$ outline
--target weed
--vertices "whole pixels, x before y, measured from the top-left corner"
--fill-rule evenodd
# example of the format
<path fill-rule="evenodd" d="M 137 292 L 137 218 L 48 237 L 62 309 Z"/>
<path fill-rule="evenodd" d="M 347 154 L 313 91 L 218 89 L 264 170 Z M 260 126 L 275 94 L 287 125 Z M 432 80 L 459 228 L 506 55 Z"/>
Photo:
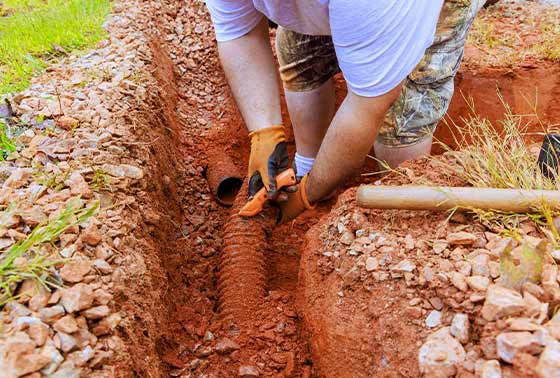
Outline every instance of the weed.
<path fill-rule="evenodd" d="M 111 181 L 110 177 L 107 172 L 102 169 L 94 168 L 93 176 L 90 181 L 90 185 L 93 190 L 104 190 L 111 191 Z"/>
<path fill-rule="evenodd" d="M 21 90 L 27 87 L 32 76 L 42 71 L 46 66 L 48 61 L 65 51 L 85 48 L 94 44 L 105 34 L 101 25 L 110 10 L 110 0 L 58 0 L 38 1 L 20 1 L 10 1 L 14 6 L 12 12 L 7 16 L 0 18 L 0 93 L 9 93 Z"/>
<path fill-rule="evenodd" d="M 19 241 L 0 254 L 0 307 L 14 298 L 14 287 L 21 281 L 28 278 L 36 280 L 47 289 L 60 286 L 50 273 L 51 266 L 59 262 L 48 258 L 40 253 L 41 246 L 47 243 L 51 243 L 69 228 L 83 222 L 96 213 L 99 204 L 97 203 L 90 207 L 84 207 L 81 199 L 76 196 L 67 201 L 66 206 L 55 219 L 44 225 L 39 225 L 24 239 Z M 16 260 L 23 257 L 28 261 L 22 263 Z"/>
<path fill-rule="evenodd" d="M 4 161 L 11 153 L 16 151 L 16 145 L 14 141 L 9 134 L 9 128 L 4 122 L 0 120 L 0 161 Z"/>

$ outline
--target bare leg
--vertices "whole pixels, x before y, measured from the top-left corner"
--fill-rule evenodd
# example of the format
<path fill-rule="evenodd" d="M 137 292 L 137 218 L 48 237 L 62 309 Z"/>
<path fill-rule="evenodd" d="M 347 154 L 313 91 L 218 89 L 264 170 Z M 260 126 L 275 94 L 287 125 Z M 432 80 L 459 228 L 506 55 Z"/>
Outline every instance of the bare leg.
<path fill-rule="evenodd" d="M 432 135 L 428 135 L 417 143 L 399 146 L 389 146 L 377 141 L 374 144 L 375 154 L 376 158 L 387 163 L 390 168 L 395 168 L 405 161 L 411 160 L 430 155 L 433 137 Z"/>
<path fill-rule="evenodd" d="M 349 92 L 346 98 L 336 114 L 326 134 L 317 156 L 317 159 L 309 175 L 306 187 L 309 202 L 314 203 L 323 198 L 340 184 L 349 176 L 355 173 L 362 165 L 375 140 L 386 112 L 400 93 L 401 85 L 384 95 L 372 98 L 362 97 Z"/>
<path fill-rule="evenodd" d="M 318 152 L 326 132 L 334 116 L 335 110 L 335 99 L 334 84 L 332 78 L 318 88 L 304 92 L 296 92 L 285 89 L 285 95 L 289 113 L 292 122 L 296 145 L 298 154 L 310 158 L 315 158 Z"/>

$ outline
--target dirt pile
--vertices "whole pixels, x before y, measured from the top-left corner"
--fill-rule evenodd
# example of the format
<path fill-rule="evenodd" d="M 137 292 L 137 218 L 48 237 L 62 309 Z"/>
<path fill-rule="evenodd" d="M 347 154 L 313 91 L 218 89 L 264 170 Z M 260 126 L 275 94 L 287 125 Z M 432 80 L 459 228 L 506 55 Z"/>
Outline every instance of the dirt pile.
<path fill-rule="evenodd" d="M 123 9 L 116 6 L 116 14 L 107 26 L 112 34 L 110 38 L 100 43 L 95 51 L 84 56 L 72 56 L 33 82 L 32 87 L 11 99 L 12 114 L 6 120 L 15 134 L 21 126 L 25 129 L 17 138 L 18 151 L 1 163 L 3 175 L 1 192 L 2 220 L 2 249 L 15 254 L 12 271 L 24 278 L 21 283 L 15 274 L 10 289 L 18 300 L 8 302 L 2 312 L 2 331 L 0 363 L 4 377 L 80 377 L 104 377 L 114 373 L 114 363 L 124 357 L 125 345 L 116 331 L 125 316 L 115 305 L 114 296 L 123 280 L 125 264 L 128 273 L 135 269 L 143 269 L 125 251 L 131 247 L 127 238 L 137 225 L 126 220 L 127 208 L 136 208 L 134 193 L 141 187 L 145 172 L 139 164 L 128 156 L 129 144 L 126 115 L 146 96 L 144 90 L 131 75 L 144 69 L 144 62 L 137 58 L 145 49 L 139 34 L 127 26 L 136 15 L 120 13 Z M 3 262 L 5 268 L 10 265 L 8 256 Z"/>
<path fill-rule="evenodd" d="M 48 269 L 58 287 L 49 292 L 27 280 L 12 287 L 23 296 L 3 307 L 2 367 L 19 377 L 134 376 L 200 378 L 247 376 L 283 377 L 346 376 L 356 369 L 382 377 L 413 376 L 435 364 L 466 377 L 481 370 L 517 374 L 538 358 L 540 369 L 554 369 L 555 350 L 543 330 L 556 338 L 556 329 L 550 313 L 526 320 L 540 304 L 542 308 L 556 290 L 553 268 L 547 268 L 548 286 L 521 287 L 523 307 L 517 294 L 510 293 L 514 306 L 483 311 L 496 277 L 496 237 L 474 221 L 456 218 L 447 225 L 443 214 L 400 212 L 365 212 L 355 208 L 349 191 L 331 215 L 310 231 L 300 274 L 301 302 L 296 312 L 299 260 L 304 235 L 333 205 L 326 203 L 290 224 L 274 229 L 265 248 L 264 297 L 255 310 L 249 333 L 230 326 L 219 311 L 218 267 L 230 210 L 214 202 L 204 176 L 214 151 L 229 155 L 242 171 L 246 164 L 249 148 L 245 129 L 220 70 L 210 21 L 203 3 L 192 1 L 126 1 L 115 5 L 113 18 L 106 24 L 109 36 L 90 53 L 72 57 L 52 68 L 12 102 L 21 120 L 31 126 L 19 137 L 22 148 L 2 165 L 0 247 L 7 248 L 26 237 L 34 226 L 56 218 L 71 204 L 79 214 L 100 203 L 96 214 L 72 226 L 39 248 L 54 264 Z M 482 312 L 502 316 L 513 308 L 517 320 L 512 325 L 502 319 L 484 319 Z M 489 92 L 487 83 L 466 69 L 478 86 L 473 90 Z M 403 172 L 437 176 L 437 172 L 424 166 Z M 450 346 L 434 355 L 433 340 Z M 540 237 L 535 230 L 525 230 L 528 237 Z M 423 361 L 420 367 L 415 360 L 421 348 Z M 517 80 L 500 74 L 496 81 Z M 345 93 L 339 77 L 339 98 Z M 549 79 L 551 94 L 558 88 Z M 245 279 L 233 271 L 234 281 Z"/>
<path fill-rule="evenodd" d="M 558 270 L 545 239 L 529 221 L 521 222 L 518 240 L 498 235 L 490 224 L 485 225 L 460 212 L 450 217 L 445 213 L 365 210 L 356 207 L 353 188 L 341 196 L 333 211 L 307 234 L 300 275 L 301 294 L 299 305 L 309 337 L 313 357 L 321 376 L 330 377 L 502 377 L 552 377 L 560 374 L 560 364 L 550 356 L 556 355 L 559 345 L 557 305 L 560 298 Z M 411 184 L 427 178 L 438 184 L 461 184 L 441 173 L 441 166 L 431 160 L 406 165 L 399 173 L 382 180 L 384 184 Z M 528 256 L 542 256 L 535 265 L 543 268 L 520 273 L 508 265 L 507 253 L 511 253 L 512 263 Z"/>

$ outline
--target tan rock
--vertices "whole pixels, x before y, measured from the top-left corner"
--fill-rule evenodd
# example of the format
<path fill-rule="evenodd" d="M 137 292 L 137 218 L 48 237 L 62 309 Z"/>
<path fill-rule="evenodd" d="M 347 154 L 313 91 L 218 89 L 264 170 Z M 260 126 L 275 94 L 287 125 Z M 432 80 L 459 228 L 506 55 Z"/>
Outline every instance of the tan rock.
<path fill-rule="evenodd" d="M 21 218 L 28 226 L 33 227 L 37 226 L 39 224 L 45 223 L 48 219 L 46 215 L 43 211 L 41 206 L 33 206 L 26 209 L 21 212 Z"/>
<path fill-rule="evenodd" d="M 466 282 L 471 289 L 475 291 L 486 291 L 490 283 L 490 281 L 488 277 L 480 276 L 470 276 L 472 277 L 467 277 Z"/>
<path fill-rule="evenodd" d="M 539 361 L 536 368 L 536 371 L 539 378 L 545 378 L 560 377 L 560 342 L 555 342 L 547 345 L 542 353 L 539 358 Z"/>
<path fill-rule="evenodd" d="M 31 177 L 32 170 L 28 168 L 17 168 L 6 180 L 3 185 L 4 188 L 10 188 L 17 189 L 22 187 L 26 185 L 29 181 Z"/>
<path fill-rule="evenodd" d="M 241 365 L 239 368 L 239 377 L 246 378 L 252 378 L 259 377 L 259 372 L 257 367 L 252 365 Z"/>
<path fill-rule="evenodd" d="M 56 124 L 61 128 L 67 130 L 71 130 L 78 126 L 79 122 L 77 119 L 67 116 L 63 115 L 56 120 Z"/>
<path fill-rule="evenodd" d="M 83 311 L 81 313 L 85 318 L 93 320 L 104 318 L 110 314 L 110 310 L 108 306 L 104 305 L 101 306 L 93 307 Z"/>
<path fill-rule="evenodd" d="M 67 282 L 73 283 L 77 283 L 82 281 L 85 275 L 91 270 L 92 264 L 90 260 L 86 259 L 82 259 L 78 260 L 76 259 L 65 263 L 60 271 L 60 275 L 63 280 Z"/>
<path fill-rule="evenodd" d="M 499 358 L 506 362 L 512 363 L 516 354 L 523 352 L 535 355 L 539 354 L 542 350 L 542 346 L 536 336 L 528 332 L 505 332 L 497 336 L 497 351 Z"/>
<path fill-rule="evenodd" d="M 72 313 L 78 311 L 84 310 L 92 306 L 94 297 L 92 288 L 88 285 L 83 283 L 78 283 L 70 288 L 64 289 L 62 295 L 61 302 L 65 309 L 68 313 Z"/>
<path fill-rule="evenodd" d="M 92 224 L 87 228 L 83 230 L 80 236 L 83 242 L 84 242 L 90 245 L 95 246 L 99 244 L 102 240 L 102 236 L 99 231 L 96 225 Z"/>
<path fill-rule="evenodd" d="M 530 332 L 539 330 L 542 327 L 539 325 L 534 323 L 533 319 L 529 318 L 511 318 L 506 320 L 506 324 L 511 331 L 528 331 Z"/>
<path fill-rule="evenodd" d="M 45 344 L 40 350 L 39 353 L 44 356 L 48 358 L 50 362 L 41 370 L 41 374 L 42 373 L 50 378 L 50 374 L 54 373 L 63 361 L 65 359 L 56 347 L 54 341 L 49 339 Z"/>
<path fill-rule="evenodd" d="M 433 244 L 433 249 L 434 253 L 439 255 L 440 254 L 448 247 L 448 243 L 446 241 L 442 240 L 435 240 Z"/>
<path fill-rule="evenodd" d="M 38 371 L 50 362 L 48 358 L 40 354 L 36 354 L 32 353 L 21 356 L 15 360 L 15 372 L 17 377 Z"/>
<path fill-rule="evenodd" d="M 88 199 L 92 197 L 93 193 L 88 184 L 80 173 L 76 171 L 74 171 L 65 182 L 65 185 L 69 186 L 70 188 L 71 195 L 75 196 L 79 196 L 83 198 Z"/>
<path fill-rule="evenodd" d="M 78 326 L 75 319 L 72 315 L 66 315 L 57 321 L 53 324 L 53 328 L 57 331 L 62 332 L 69 334 L 70 334 L 77 331 L 78 330 Z"/>
<path fill-rule="evenodd" d="M 496 285 L 490 285 L 488 289 L 485 302 L 481 313 L 484 319 L 488 321 L 492 321 L 503 317 L 521 314 L 526 308 L 525 302 L 518 292 Z"/>
<path fill-rule="evenodd" d="M 228 354 L 234 351 L 239 349 L 240 347 L 237 343 L 232 340 L 228 338 L 224 338 L 218 342 L 215 346 L 215 348 L 214 348 L 216 352 L 223 355 Z"/>
<path fill-rule="evenodd" d="M 143 171 L 139 168 L 131 165 L 125 164 L 120 165 L 104 164 L 101 168 L 110 175 L 116 177 L 123 178 L 121 177 L 126 177 L 139 180 L 143 178 Z"/>
<path fill-rule="evenodd" d="M 453 271 L 449 273 L 449 278 L 452 284 L 458 289 L 462 291 L 467 291 L 468 288 L 466 278 L 464 275 L 458 272 Z"/>
<path fill-rule="evenodd" d="M 379 264 L 379 262 L 377 258 L 373 257 L 368 257 L 366 260 L 365 265 L 366 271 L 370 272 L 373 271 L 378 268 Z"/>
<path fill-rule="evenodd" d="M 63 332 L 59 332 L 54 336 L 53 340 L 58 349 L 62 350 L 65 354 L 73 350 L 77 347 L 77 342 L 75 338 L 74 337 Z"/>
<path fill-rule="evenodd" d="M 29 337 L 34 341 L 37 346 L 42 346 L 46 341 L 49 335 L 49 327 L 42 323 L 34 323 L 36 324 L 31 324 L 27 330 Z"/>
<path fill-rule="evenodd" d="M 501 366 L 500 365 L 499 361 L 495 360 L 488 360 L 483 363 L 481 369 L 481 378 L 502 378 Z"/>
<path fill-rule="evenodd" d="M 476 242 L 478 238 L 475 234 L 467 232 L 462 231 L 448 234 L 446 239 L 449 244 L 460 245 L 471 245 Z"/>
<path fill-rule="evenodd" d="M 481 253 L 471 259 L 472 271 L 472 276 L 480 276 L 489 277 L 490 273 L 489 265 L 490 259 L 489 255 L 485 253 Z"/>
<path fill-rule="evenodd" d="M 420 369 L 426 378 L 447 378 L 453 376 L 457 373 L 457 367 L 464 362 L 466 355 L 465 351 L 459 342 L 451 336 L 449 327 L 445 327 L 431 334 L 420 348 L 418 358 Z"/>
<path fill-rule="evenodd" d="M 414 263 L 407 259 L 404 259 L 390 269 L 393 271 L 400 272 L 411 272 L 417 267 Z"/>
<path fill-rule="evenodd" d="M 470 323 L 467 315 L 465 314 L 459 313 L 454 315 L 450 328 L 450 332 L 460 343 L 465 344 L 469 342 L 470 336 Z"/>
<path fill-rule="evenodd" d="M 42 308 L 39 312 L 39 316 L 41 320 L 49 324 L 57 320 L 62 317 L 65 313 L 65 310 L 63 306 L 59 305 L 54 306 Z"/>

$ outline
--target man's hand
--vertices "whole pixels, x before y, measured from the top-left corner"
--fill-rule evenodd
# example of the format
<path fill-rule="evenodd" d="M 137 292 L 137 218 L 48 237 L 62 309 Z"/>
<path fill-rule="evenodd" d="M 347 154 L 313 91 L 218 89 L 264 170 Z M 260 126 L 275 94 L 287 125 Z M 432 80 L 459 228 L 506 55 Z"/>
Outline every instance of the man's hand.
<path fill-rule="evenodd" d="M 249 185 L 249 196 L 253 196 L 264 186 L 267 191 L 269 199 L 276 199 L 278 194 L 276 184 L 276 176 L 288 168 L 288 155 L 284 130 L 284 126 L 280 125 L 276 125 L 251 132 L 249 135 L 251 139 L 251 151 L 248 169 Z"/>
<path fill-rule="evenodd" d="M 306 188 L 308 176 L 306 174 L 295 187 L 290 187 L 290 190 L 287 190 L 282 193 L 285 197 L 282 201 L 279 200 L 275 202 L 280 210 L 277 221 L 280 224 L 291 220 L 295 218 L 307 209 L 314 209 L 317 205 L 311 205 L 308 200 L 307 195 L 307 190 Z"/>

